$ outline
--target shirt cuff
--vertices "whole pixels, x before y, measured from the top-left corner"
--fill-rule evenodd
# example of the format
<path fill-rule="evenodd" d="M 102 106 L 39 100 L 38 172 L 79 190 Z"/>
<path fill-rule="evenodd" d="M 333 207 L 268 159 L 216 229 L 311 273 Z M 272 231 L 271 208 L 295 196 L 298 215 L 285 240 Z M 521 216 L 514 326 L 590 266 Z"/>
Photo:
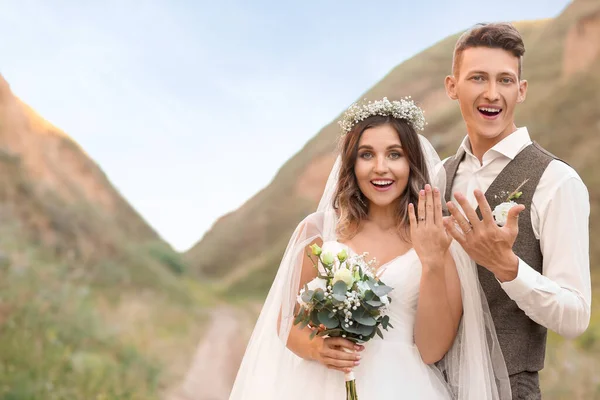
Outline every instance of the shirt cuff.
<path fill-rule="evenodd" d="M 502 288 L 508 295 L 511 299 L 516 300 L 525 296 L 534 290 L 537 285 L 537 280 L 540 274 L 540 273 L 536 271 L 521 259 L 519 257 L 518 271 L 517 276 L 514 280 L 500 283 Z"/>

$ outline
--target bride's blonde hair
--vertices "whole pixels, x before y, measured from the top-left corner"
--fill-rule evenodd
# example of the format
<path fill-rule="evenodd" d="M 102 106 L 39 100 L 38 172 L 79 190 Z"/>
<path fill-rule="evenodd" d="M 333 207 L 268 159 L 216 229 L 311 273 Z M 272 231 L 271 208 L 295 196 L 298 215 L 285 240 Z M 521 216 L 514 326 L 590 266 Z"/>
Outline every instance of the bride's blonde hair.
<path fill-rule="evenodd" d="M 404 155 L 408 161 L 410 170 L 408 183 L 406 189 L 395 202 L 395 218 L 397 227 L 402 236 L 407 239 L 409 226 L 408 209 L 409 203 L 413 203 L 416 208 L 419 192 L 429 180 L 429 173 L 418 135 L 412 125 L 404 120 L 390 116 L 374 115 L 356 123 L 348 133 L 342 136 L 340 144 L 341 165 L 337 187 L 333 200 L 333 208 L 337 211 L 338 217 L 336 232 L 340 239 L 347 240 L 355 236 L 361 223 L 368 216 L 368 201 L 360 190 L 354 170 L 357 158 L 359 141 L 366 129 L 388 124 L 396 131 L 403 148 Z"/>

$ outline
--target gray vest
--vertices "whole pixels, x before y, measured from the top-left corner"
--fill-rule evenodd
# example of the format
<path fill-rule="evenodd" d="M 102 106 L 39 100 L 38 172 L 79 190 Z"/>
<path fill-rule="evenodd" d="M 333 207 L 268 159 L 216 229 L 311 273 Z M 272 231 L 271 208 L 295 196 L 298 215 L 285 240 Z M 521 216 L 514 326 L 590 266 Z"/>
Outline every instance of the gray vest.
<path fill-rule="evenodd" d="M 540 371 L 544 364 L 547 329 L 530 319 L 504 291 L 493 274 L 478 264 L 478 273 L 480 282 L 488 302 L 493 321 L 496 328 L 499 343 L 510 375 L 525 371 Z M 522 150 L 501 172 L 486 191 L 485 196 L 492 209 L 506 200 L 506 192 L 511 193 L 524 181 L 528 179 L 527 183 L 520 189 L 522 196 L 516 201 L 526 207 L 519 217 L 519 234 L 513 246 L 513 250 L 517 256 L 538 272 L 542 273 L 543 259 L 539 242 L 536 238 L 531 224 L 531 205 L 533 196 L 542 175 L 549 163 L 556 158 L 534 142 Z M 465 153 L 459 153 L 445 162 L 447 183 L 445 199 L 450 201 L 453 183 L 459 164 L 464 159 Z M 477 213 L 481 219 L 479 207 Z"/>

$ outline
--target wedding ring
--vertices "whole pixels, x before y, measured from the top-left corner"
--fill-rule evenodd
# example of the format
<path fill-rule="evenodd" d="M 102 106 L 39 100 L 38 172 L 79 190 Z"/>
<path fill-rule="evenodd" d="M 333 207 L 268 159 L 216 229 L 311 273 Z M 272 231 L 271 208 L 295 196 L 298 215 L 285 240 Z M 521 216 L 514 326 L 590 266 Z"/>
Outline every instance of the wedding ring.
<path fill-rule="evenodd" d="M 473 230 L 472 226 L 471 225 L 467 231 L 464 231 L 464 234 L 467 234 Z"/>

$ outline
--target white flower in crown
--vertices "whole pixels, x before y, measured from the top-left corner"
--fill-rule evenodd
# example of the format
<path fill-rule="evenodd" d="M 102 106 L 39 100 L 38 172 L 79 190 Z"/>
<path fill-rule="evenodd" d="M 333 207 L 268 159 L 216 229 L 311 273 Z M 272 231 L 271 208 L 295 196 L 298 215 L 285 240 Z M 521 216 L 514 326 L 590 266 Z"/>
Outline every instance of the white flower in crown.
<path fill-rule="evenodd" d="M 365 104 L 360 105 L 355 103 L 350 106 L 344 114 L 342 118 L 338 123 L 343 131 L 342 135 L 347 134 L 358 123 L 372 116 L 378 115 L 385 116 L 391 116 L 398 119 L 403 119 L 412 126 L 415 131 L 422 131 L 427 123 L 425 122 L 424 111 L 416 105 L 414 101 L 409 96 L 399 100 L 389 101 L 387 97 L 373 102 L 371 101 Z"/>

